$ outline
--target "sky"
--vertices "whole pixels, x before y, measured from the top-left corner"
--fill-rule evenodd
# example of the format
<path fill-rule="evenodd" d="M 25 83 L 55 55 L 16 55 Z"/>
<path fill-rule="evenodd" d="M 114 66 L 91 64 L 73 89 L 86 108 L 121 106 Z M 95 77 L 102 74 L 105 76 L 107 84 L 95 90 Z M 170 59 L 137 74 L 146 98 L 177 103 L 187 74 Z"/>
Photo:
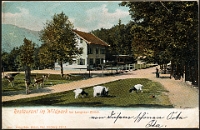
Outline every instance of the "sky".
<path fill-rule="evenodd" d="M 120 19 L 123 24 L 127 24 L 131 19 L 131 17 L 128 12 L 129 8 L 128 7 L 124 7 L 117 5 L 121 2 L 119 1 L 101 1 L 103 2 L 87 1 L 82 2 L 80 1 L 74 1 L 68 2 L 64 1 L 60 2 L 54 1 L 56 2 L 49 2 L 45 1 L 41 2 L 37 1 L 15 2 L 9 2 L 7 1 L 2 3 L 2 24 L 10 24 L 14 25 L 31 30 L 38 31 L 42 30 L 45 26 L 45 22 L 52 20 L 52 18 L 54 14 L 58 14 L 62 12 L 69 18 L 70 22 L 74 25 L 74 29 L 78 29 L 78 30 L 87 32 L 98 29 L 105 28 L 107 29 L 113 27 L 113 26 L 118 24 L 119 20 Z"/>

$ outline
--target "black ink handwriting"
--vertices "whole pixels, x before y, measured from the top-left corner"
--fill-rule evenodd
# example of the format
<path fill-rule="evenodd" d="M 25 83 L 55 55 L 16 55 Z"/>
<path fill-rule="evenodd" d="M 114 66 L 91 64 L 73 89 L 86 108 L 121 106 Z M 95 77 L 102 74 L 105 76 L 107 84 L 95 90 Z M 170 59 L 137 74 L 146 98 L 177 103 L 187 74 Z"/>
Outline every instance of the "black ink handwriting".
<path fill-rule="evenodd" d="M 128 116 L 121 116 L 121 112 L 120 111 L 117 115 L 113 110 L 109 116 L 107 116 L 107 119 L 115 119 L 114 123 L 117 123 L 115 122 L 119 119 L 130 119 L 134 117 Z"/>
<path fill-rule="evenodd" d="M 145 127 L 149 128 L 152 127 L 160 128 L 164 126 L 158 123 L 157 124 L 157 120 L 151 120 L 151 121 L 147 123 Z"/>
<path fill-rule="evenodd" d="M 141 112 L 138 114 L 139 115 L 134 118 L 136 120 L 133 122 L 139 122 L 143 119 L 148 119 L 152 120 L 153 118 L 153 120 L 158 119 L 162 119 L 165 117 L 163 116 L 148 116 L 148 113 L 146 112 Z"/>
<path fill-rule="evenodd" d="M 176 120 L 183 119 L 187 118 L 187 116 L 183 117 L 181 114 L 183 113 L 181 112 L 172 112 L 167 116 L 167 120 Z"/>

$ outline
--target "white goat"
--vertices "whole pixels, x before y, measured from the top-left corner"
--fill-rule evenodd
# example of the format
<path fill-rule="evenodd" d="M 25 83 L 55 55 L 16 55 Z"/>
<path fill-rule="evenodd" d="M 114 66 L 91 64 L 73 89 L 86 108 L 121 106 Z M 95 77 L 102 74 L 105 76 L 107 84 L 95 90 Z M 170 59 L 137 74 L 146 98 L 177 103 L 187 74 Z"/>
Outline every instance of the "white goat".
<path fill-rule="evenodd" d="M 138 92 L 139 89 L 142 93 L 143 91 L 142 92 L 142 87 L 144 87 L 144 86 L 140 84 L 137 84 L 129 90 L 130 94 L 133 90 L 134 91 Z"/>
<path fill-rule="evenodd" d="M 78 98 L 79 94 L 81 94 L 83 98 L 83 95 L 89 96 L 87 95 L 89 94 L 82 89 L 78 88 L 79 89 L 75 89 L 73 92 L 75 93 L 75 99 Z"/>
<path fill-rule="evenodd" d="M 93 91 L 93 96 L 96 97 L 97 95 L 102 96 L 107 96 L 109 91 L 107 90 L 109 89 L 104 86 L 95 86 L 94 88 L 93 86 L 94 93 Z"/>

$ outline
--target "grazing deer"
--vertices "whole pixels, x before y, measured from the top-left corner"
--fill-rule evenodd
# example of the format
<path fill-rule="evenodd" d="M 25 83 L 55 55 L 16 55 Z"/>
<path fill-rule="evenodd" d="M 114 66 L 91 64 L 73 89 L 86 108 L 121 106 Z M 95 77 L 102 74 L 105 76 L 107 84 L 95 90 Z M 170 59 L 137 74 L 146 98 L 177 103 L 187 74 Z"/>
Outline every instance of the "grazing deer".
<path fill-rule="evenodd" d="M 44 79 L 44 81 L 47 81 L 50 76 L 50 72 L 49 74 L 45 74 L 42 76 Z"/>
<path fill-rule="evenodd" d="M 35 76 L 34 79 L 35 83 L 33 84 L 34 86 L 37 85 L 37 90 L 39 85 L 40 85 L 40 88 L 42 84 L 44 87 L 44 77 L 36 78 Z"/>
<path fill-rule="evenodd" d="M 71 74 L 64 74 L 63 77 L 64 77 L 68 80 L 72 79 L 71 78 Z"/>
<path fill-rule="evenodd" d="M 45 81 L 47 81 L 50 76 L 50 72 L 49 74 L 43 74 L 42 77 L 44 80 L 44 84 L 45 86 Z"/>
<path fill-rule="evenodd" d="M 20 73 L 10 73 L 12 74 L 8 74 L 4 76 L 5 78 L 6 79 L 7 79 L 9 83 L 11 83 L 12 88 L 14 85 L 14 77 L 18 74 Z"/>

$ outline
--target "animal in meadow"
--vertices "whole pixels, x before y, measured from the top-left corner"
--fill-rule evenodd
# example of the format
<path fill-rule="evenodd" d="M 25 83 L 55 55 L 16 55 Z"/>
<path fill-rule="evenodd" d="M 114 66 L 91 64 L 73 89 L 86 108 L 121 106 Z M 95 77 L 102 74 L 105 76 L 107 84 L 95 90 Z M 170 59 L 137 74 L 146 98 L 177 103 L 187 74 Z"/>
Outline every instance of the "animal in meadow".
<path fill-rule="evenodd" d="M 45 81 L 49 81 L 48 80 L 50 76 L 50 73 L 46 74 L 43 74 L 42 77 L 44 79 L 43 83 L 44 81 L 43 85 L 45 85 Z"/>
<path fill-rule="evenodd" d="M 130 88 L 129 92 L 132 93 L 130 92 L 136 91 L 136 93 L 139 91 L 143 92 L 142 89 L 142 87 L 145 87 L 141 84 L 137 84 L 135 85 L 131 88 Z"/>
<path fill-rule="evenodd" d="M 37 84 L 37 90 L 39 85 L 41 87 L 44 86 L 44 77 L 40 77 L 38 78 L 34 77 L 34 82 L 33 86 L 36 86 Z"/>
<path fill-rule="evenodd" d="M 17 74 L 20 74 L 18 73 L 12 73 L 5 75 L 4 78 L 7 79 L 9 83 L 10 83 L 13 88 L 14 84 L 14 79 Z"/>
<path fill-rule="evenodd" d="M 82 89 L 78 88 L 79 89 L 75 89 L 73 92 L 75 93 L 75 99 L 77 99 L 80 94 L 83 98 L 85 96 L 83 95 L 88 96 L 88 93 L 86 92 Z"/>
<path fill-rule="evenodd" d="M 50 76 L 50 73 L 46 74 L 43 74 L 42 76 L 44 79 L 44 81 L 47 81 Z"/>
<path fill-rule="evenodd" d="M 67 80 L 70 80 L 72 76 L 71 74 L 63 74 L 62 77 L 63 77 Z"/>
<path fill-rule="evenodd" d="M 103 86 L 97 86 L 93 87 L 93 95 L 94 97 L 99 96 L 108 96 L 108 94 L 109 92 L 107 87 Z"/>

